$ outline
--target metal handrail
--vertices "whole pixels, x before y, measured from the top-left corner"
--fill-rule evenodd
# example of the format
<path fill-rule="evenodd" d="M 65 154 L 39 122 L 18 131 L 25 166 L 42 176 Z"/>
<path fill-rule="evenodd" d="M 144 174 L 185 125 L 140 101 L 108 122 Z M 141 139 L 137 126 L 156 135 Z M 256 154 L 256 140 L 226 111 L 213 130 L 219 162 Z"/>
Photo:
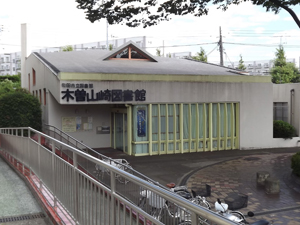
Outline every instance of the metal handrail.
<path fill-rule="evenodd" d="M 139 193 L 139 190 L 145 189 L 153 193 L 156 199 L 171 202 L 177 205 L 185 211 L 190 213 L 192 225 L 198 224 L 199 217 L 207 218 L 212 224 L 232 225 L 237 224 L 201 206 L 196 205 L 174 193 L 142 179 L 104 162 L 95 157 L 44 134 L 29 127 L 24 128 L 0 128 L 1 147 L 3 151 L 13 157 L 30 170 L 30 177 L 38 177 L 41 193 L 46 187 L 53 196 L 54 201 L 53 210 L 58 212 L 57 205 L 62 206 L 76 224 L 94 224 L 94 221 L 99 221 L 103 224 L 121 224 L 120 219 L 128 219 L 132 221 L 132 214 L 134 214 L 136 219 L 143 222 L 144 225 L 149 224 L 164 224 L 158 221 L 147 212 L 139 208 L 131 197 Z M 100 165 L 110 171 L 110 183 L 108 187 L 88 175 L 78 167 L 78 160 L 84 159 L 96 165 Z M 55 154 L 56 146 L 61 146 L 72 152 L 73 158 L 72 162 L 65 161 Z M 114 177 L 116 174 L 129 180 L 131 186 L 126 185 L 126 187 L 117 183 Z M 42 145 L 41 141 L 42 137 L 51 143 L 52 148 L 50 151 Z M 38 141 L 35 141 L 30 137 L 32 132 L 38 135 Z M 104 211 L 104 221 L 102 217 L 98 215 L 100 210 Z M 130 217 L 126 212 L 130 212 Z M 23 135 L 27 132 L 28 136 Z M 108 217 L 108 223 L 105 221 Z"/>
<path fill-rule="evenodd" d="M 127 170 L 130 170 L 132 174 L 138 175 L 141 178 L 158 186 L 167 190 L 169 189 L 158 182 L 146 176 L 133 168 L 132 167 L 122 163 L 121 162 L 106 156 L 96 151 L 88 146 L 82 142 L 78 141 L 77 139 L 66 133 L 56 127 L 52 125 L 44 124 L 44 130 L 47 130 L 52 131 L 59 135 L 60 136 L 62 136 L 62 134 L 68 137 L 68 142 L 70 139 L 72 140 L 76 143 L 75 147 L 82 151 L 87 152 L 89 151 L 85 151 L 82 149 L 87 149 L 95 154 L 97 157 L 98 158 L 105 161 L 107 160 L 112 164 L 114 163 L 119 165 L 119 164 L 127 168 Z M 81 145 L 85 148 L 79 148 L 78 145 Z M 53 129 L 55 130 L 51 130 L 51 128 Z M 50 135 L 51 136 L 49 132 L 48 135 Z M 54 137 L 52 138 L 55 138 L 55 134 Z"/>

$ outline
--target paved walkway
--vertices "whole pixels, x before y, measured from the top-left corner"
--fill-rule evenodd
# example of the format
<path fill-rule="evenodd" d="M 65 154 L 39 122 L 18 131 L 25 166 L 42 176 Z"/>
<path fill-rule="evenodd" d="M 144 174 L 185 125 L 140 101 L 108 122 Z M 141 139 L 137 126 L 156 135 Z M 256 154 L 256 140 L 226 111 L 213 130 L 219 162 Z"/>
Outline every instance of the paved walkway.
<path fill-rule="evenodd" d="M 231 193 L 240 193 L 248 195 L 248 206 L 238 210 L 244 213 L 252 210 L 256 216 L 252 218 L 248 218 L 249 223 L 261 219 L 265 219 L 274 223 L 272 224 L 296 225 L 300 225 L 300 182 L 297 184 L 291 174 L 291 156 L 296 152 L 300 151 L 299 147 L 282 149 L 242 150 L 235 150 L 184 154 L 153 156 L 137 157 L 129 156 L 121 152 L 109 149 L 99 151 L 108 156 L 114 158 L 126 158 L 135 169 L 140 172 L 164 185 L 171 182 L 175 182 L 179 185 L 186 185 L 191 189 L 199 191 L 199 187 L 209 184 L 212 187 L 211 196 L 206 199 L 214 206 L 214 202 L 219 198 L 223 200 Z M 276 195 L 267 195 L 263 188 L 256 187 L 256 173 L 259 171 L 268 171 L 272 177 L 277 177 L 280 181 L 280 193 Z"/>
<path fill-rule="evenodd" d="M 44 225 L 49 224 L 46 215 L 38 204 L 36 200 L 29 189 L 25 183 L 4 160 L 0 157 L 0 225 Z"/>
<path fill-rule="evenodd" d="M 212 188 L 211 196 L 206 199 L 213 205 L 217 198 L 224 199 L 232 193 L 240 193 L 248 195 L 248 206 L 239 210 L 247 215 L 247 211 L 254 211 L 257 215 L 249 220 L 249 222 L 253 222 L 258 219 L 262 218 L 275 223 L 273 224 L 286 224 L 295 225 L 300 224 L 300 181 L 298 185 L 291 175 L 290 165 L 292 153 L 285 153 L 283 154 L 253 155 L 241 157 L 237 159 L 230 160 L 206 167 L 199 170 L 190 176 L 187 181 L 187 186 L 191 189 L 197 190 L 197 187 L 201 186 L 204 184 L 209 184 Z M 266 194 L 263 187 L 257 187 L 256 182 L 256 175 L 257 171 L 268 171 L 271 177 L 277 177 L 280 181 L 280 193 L 270 195 Z"/>

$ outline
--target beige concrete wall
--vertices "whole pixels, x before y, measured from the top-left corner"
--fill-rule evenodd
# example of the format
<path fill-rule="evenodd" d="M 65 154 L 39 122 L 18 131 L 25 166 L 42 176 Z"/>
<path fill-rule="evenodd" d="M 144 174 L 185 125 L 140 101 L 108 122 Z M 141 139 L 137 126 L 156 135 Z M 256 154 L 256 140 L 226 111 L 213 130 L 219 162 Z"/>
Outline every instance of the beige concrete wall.
<path fill-rule="evenodd" d="M 271 83 L 212 83 L 190 82 L 146 82 L 96 81 L 92 82 L 93 83 L 95 92 L 108 89 L 110 90 L 114 89 L 131 90 L 142 89 L 146 90 L 146 102 L 129 102 L 133 104 L 166 103 L 191 103 L 214 102 L 236 102 L 240 103 L 240 149 L 263 148 L 269 148 L 272 144 L 273 128 L 273 112 L 272 89 L 273 87 Z M 67 102 L 61 99 L 62 95 L 61 94 L 59 101 L 64 104 L 97 104 L 102 103 L 107 104 L 111 104 L 114 102 L 100 101 L 91 103 L 85 102 L 81 102 L 77 103 L 73 101 Z M 120 104 L 124 104 L 124 102 L 120 102 Z M 86 91 L 90 91 L 88 88 Z"/>
<path fill-rule="evenodd" d="M 93 127 L 92 130 L 86 131 L 81 130 L 79 131 L 68 133 L 68 134 L 92 148 L 105 147 L 110 147 L 111 143 L 110 134 L 97 134 L 97 127 L 102 126 L 111 126 L 110 122 L 111 120 L 110 105 L 100 105 L 102 104 L 94 105 L 60 105 L 54 98 L 50 93 L 49 100 L 50 98 L 49 104 L 49 108 L 52 109 L 48 112 L 49 114 L 49 124 L 56 127 L 62 131 L 62 117 L 92 117 L 93 121 L 92 123 Z"/>
<path fill-rule="evenodd" d="M 48 119 L 44 119 L 50 124 L 61 129 L 61 117 L 68 116 L 76 116 L 75 111 L 78 107 L 79 112 L 85 112 L 87 108 L 94 120 L 94 129 L 98 126 L 110 124 L 110 106 L 113 104 L 138 104 L 161 103 L 181 103 L 226 102 L 238 102 L 240 106 L 240 149 L 267 148 L 272 146 L 273 137 L 273 87 L 272 83 L 264 82 L 260 83 L 242 82 L 187 82 L 161 81 L 140 81 L 136 82 L 124 81 L 89 81 L 86 83 L 92 83 L 95 93 L 101 90 L 111 89 L 131 90 L 142 89 L 146 90 L 146 102 L 107 102 L 103 101 L 91 102 L 79 102 L 62 100 L 62 90 L 61 83 L 66 82 L 85 83 L 85 81 L 59 81 L 58 77 L 51 72 L 51 70 L 42 64 L 32 55 L 27 61 L 29 66 L 27 74 L 32 67 L 36 69 L 37 77 L 37 83 L 36 88 L 46 88 L 49 90 L 48 97 Z M 70 133 L 74 137 L 92 147 L 110 147 L 110 135 L 98 135 L 94 131 Z M 90 89 L 85 90 L 90 92 Z"/>

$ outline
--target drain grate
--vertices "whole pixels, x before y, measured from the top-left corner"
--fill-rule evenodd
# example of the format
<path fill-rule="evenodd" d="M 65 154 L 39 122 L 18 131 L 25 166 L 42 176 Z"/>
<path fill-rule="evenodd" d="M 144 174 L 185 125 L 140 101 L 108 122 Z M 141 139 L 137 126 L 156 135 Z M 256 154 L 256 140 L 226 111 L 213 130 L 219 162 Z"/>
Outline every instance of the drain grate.
<path fill-rule="evenodd" d="M 16 216 L 10 217 L 4 217 L 0 218 L 0 223 L 7 222 L 21 221 L 26 220 L 30 220 L 40 218 L 44 218 L 46 217 L 44 213 L 37 213 L 35 214 L 29 214 Z"/>

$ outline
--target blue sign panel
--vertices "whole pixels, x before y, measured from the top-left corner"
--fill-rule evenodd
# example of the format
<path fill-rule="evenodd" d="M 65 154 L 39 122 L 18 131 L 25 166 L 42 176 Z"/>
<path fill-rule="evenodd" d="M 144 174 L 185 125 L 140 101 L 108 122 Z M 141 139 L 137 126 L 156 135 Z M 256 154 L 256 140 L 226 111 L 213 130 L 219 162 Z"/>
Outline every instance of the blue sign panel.
<path fill-rule="evenodd" d="M 145 137 L 146 135 L 146 113 L 145 109 L 141 109 L 137 110 L 137 136 L 140 137 Z"/>

